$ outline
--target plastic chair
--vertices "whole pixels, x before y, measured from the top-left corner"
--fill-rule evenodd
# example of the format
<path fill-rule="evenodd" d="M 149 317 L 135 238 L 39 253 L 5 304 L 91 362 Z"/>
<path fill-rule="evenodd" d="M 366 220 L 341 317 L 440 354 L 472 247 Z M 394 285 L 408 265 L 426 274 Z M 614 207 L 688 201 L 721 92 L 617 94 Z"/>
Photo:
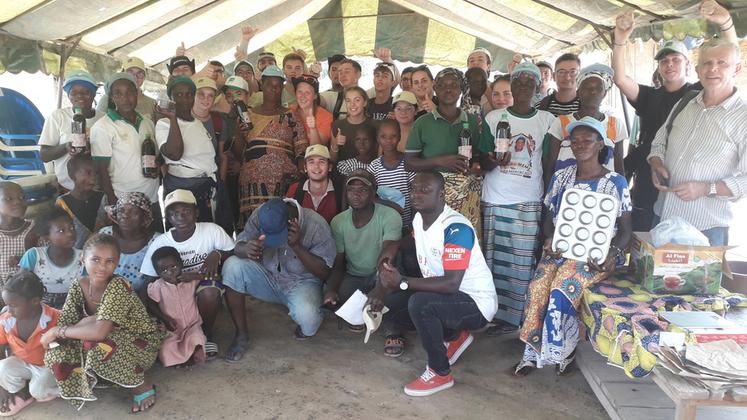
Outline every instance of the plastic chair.
<path fill-rule="evenodd" d="M 0 178 L 7 180 L 22 177 L 38 175 L 42 175 L 45 174 L 43 163 L 41 161 L 21 158 L 6 157 L 4 158 L 0 158 Z"/>
<path fill-rule="evenodd" d="M 40 146 L 37 144 L 40 136 L 39 135 L 19 134 L 0 134 L 0 152 L 8 157 L 19 158 L 33 159 L 40 160 Z"/>

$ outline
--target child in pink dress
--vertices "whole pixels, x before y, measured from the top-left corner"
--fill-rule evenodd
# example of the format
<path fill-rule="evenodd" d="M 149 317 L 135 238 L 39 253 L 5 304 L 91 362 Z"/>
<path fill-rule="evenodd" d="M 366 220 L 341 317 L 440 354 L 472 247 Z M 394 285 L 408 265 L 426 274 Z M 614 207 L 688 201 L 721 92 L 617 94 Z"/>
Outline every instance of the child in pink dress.
<path fill-rule="evenodd" d="M 185 366 L 204 363 L 206 357 L 205 348 L 206 338 L 201 327 L 202 321 L 197 308 L 195 297 L 195 291 L 202 277 L 199 273 L 182 273 L 183 264 L 178 251 L 172 247 L 163 247 L 156 250 L 152 255 L 152 262 L 160 278 L 147 285 L 147 305 L 152 314 L 161 320 L 170 333 L 162 343 L 159 354 L 160 362 L 166 367 L 178 365 Z"/>

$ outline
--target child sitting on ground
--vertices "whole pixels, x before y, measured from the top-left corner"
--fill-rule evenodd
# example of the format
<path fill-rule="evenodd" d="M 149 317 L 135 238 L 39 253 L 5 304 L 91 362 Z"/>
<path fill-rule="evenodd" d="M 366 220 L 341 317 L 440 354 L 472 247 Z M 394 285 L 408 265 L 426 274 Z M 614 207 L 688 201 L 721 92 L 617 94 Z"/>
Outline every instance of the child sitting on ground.
<path fill-rule="evenodd" d="M 19 185 L 9 181 L 0 181 L 0 291 L 8 276 L 18 270 L 18 263 L 26 250 L 35 245 L 38 237 L 33 230 L 34 226 L 34 221 L 24 219 L 27 206 L 23 191 Z"/>
<path fill-rule="evenodd" d="M 168 246 L 159 248 L 153 252 L 151 259 L 152 263 L 160 278 L 147 285 L 147 293 L 143 298 L 150 312 L 163 322 L 167 330 L 171 332 L 163 342 L 159 351 L 159 358 L 164 367 L 178 365 L 189 366 L 195 364 L 202 364 L 206 358 L 205 350 L 206 338 L 201 328 L 202 320 L 199 314 L 194 296 L 198 284 L 203 276 L 196 272 L 182 273 L 183 264 L 179 252 L 173 247 Z"/>
<path fill-rule="evenodd" d="M 59 208 L 55 208 L 41 219 L 37 226 L 39 235 L 49 246 L 29 248 L 19 262 L 19 267 L 32 272 L 40 278 L 45 288 L 43 299 L 44 303 L 56 309 L 62 309 L 71 283 L 82 274 L 81 250 L 73 248 L 76 237 L 72 219 L 65 211 Z"/>
<path fill-rule="evenodd" d="M 108 204 L 105 192 L 94 190 L 97 180 L 97 171 L 94 163 L 89 156 L 75 155 L 67 163 L 67 171 L 74 184 L 73 190 L 59 197 L 55 205 L 66 211 L 72 219 L 76 233 L 75 248 L 81 248 L 89 236 L 109 223 L 104 207 Z"/>
<path fill-rule="evenodd" d="M 376 149 L 375 145 L 376 133 L 374 126 L 365 124 L 355 128 L 354 144 L 357 155 L 354 157 L 340 161 L 337 165 L 337 170 L 341 175 L 346 176 L 357 169 L 367 169 L 368 165 L 372 162 L 376 155 Z"/>
<path fill-rule="evenodd" d="M 400 128 L 399 124 L 396 120 L 386 119 L 379 122 L 377 134 L 377 141 L 381 150 L 383 155 L 373 160 L 368 167 L 368 171 L 374 175 L 378 188 L 389 187 L 396 189 L 404 195 L 404 201 L 403 228 L 407 229 L 410 226 L 412 217 L 412 209 L 410 203 L 409 185 L 414 177 L 414 173 L 405 171 L 404 154 L 398 151 L 397 146 L 400 139 Z"/>
<path fill-rule="evenodd" d="M 43 359 L 45 352 L 40 340 L 42 334 L 56 325 L 59 317 L 59 312 L 41 302 L 45 287 L 37 275 L 23 270 L 9 277 L 1 296 L 7 305 L 7 310 L 0 315 L 0 370 L 0 417 L 12 416 L 36 401 L 44 402 L 56 398 L 59 392 L 52 372 L 44 366 Z M 11 356 L 5 358 L 7 346 L 10 350 Z"/>

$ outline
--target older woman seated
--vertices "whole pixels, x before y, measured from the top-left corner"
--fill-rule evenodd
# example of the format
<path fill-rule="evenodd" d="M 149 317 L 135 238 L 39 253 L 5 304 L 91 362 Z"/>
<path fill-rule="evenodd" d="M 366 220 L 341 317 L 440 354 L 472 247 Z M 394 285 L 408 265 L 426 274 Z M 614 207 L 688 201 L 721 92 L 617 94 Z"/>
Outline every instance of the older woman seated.
<path fill-rule="evenodd" d="M 537 367 L 554 364 L 558 375 L 564 374 L 574 359 L 576 346 L 579 339 L 579 321 L 577 312 L 584 289 L 606 278 L 622 260 L 623 251 L 627 246 L 631 236 L 631 215 L 632 208 L 628 187 L 624 176 L 608 170 L 601 163 L 606 156 L 605 143 L 605 128 L 602 123 L 592 117 L 586 117 L 571 123 L 568 128 L 571 135 L 571 149 L 576 160 L 576 164 L 557 171 L 551 179 L 544 202 L 546 207 L 544 255 L 536 270 L 529 287 L 524 321 L 520 331 L 520 338 L 526 345 L 522 360 L 517 364 L 514 374 L 522 377 Z M 609 194 L 621 202 L 616 217 L 615 233 L 606 260 L 599 262 L 591 260 L 584 262 L 563 258 L 558 250 L 552 249 L 554 229 L 563 193 L 573 189 Z"/>

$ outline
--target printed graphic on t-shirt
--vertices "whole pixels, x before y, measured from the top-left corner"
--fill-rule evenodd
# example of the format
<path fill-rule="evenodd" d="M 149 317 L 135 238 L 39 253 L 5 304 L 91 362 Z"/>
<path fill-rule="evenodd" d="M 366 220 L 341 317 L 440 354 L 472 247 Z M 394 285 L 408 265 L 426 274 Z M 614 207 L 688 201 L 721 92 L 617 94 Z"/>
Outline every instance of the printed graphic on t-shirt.
<path fill-rule="evenodd" d="M 210 252 L 200 254 L 193 250 L 187 250 L 185 251 L 180 251 L 180 255 L 183 263 L 183 272 L 189 272 L 198 271 L 202 266 L 204 262 L 207 258 Z"/>
<path fill-rule="evenodd" d="M 532 178 L 532 158 L 536 148 L 536 140 L 529 134 L 520 133 L 512 137 L 509 149 L 511 153 L 511 160 L 508 165 L 499 167 L 501 172 L 506 174 L 528 178 Z"/>
<path fill-rule="evenodd" d="M 444 247 L 442 257 L 441 256 L 444 270 L 465 270 L 468 268 L 475 237 L 473 230 L 468 225 L 461 223 L 452 223 L 444 231 Z"/>

